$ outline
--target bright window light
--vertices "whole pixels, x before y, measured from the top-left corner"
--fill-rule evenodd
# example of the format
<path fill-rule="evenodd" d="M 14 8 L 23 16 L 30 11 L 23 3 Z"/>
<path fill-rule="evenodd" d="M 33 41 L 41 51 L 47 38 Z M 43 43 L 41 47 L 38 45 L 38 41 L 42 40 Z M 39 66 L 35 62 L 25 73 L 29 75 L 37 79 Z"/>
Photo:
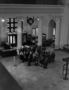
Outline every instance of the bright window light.
<path fill-rule="evenodd" d="M 53 28 L 53 35 L 55 35 L 55 28 Z"/>
<path fill-rule="evenodd" d="M 13 27 L 13 24 L 11 24 L 11 27 Z"/>
<path fill-rule="evenodd" d="M 11 19 L 11 22 L 13 22 L 13 19 Z"/>

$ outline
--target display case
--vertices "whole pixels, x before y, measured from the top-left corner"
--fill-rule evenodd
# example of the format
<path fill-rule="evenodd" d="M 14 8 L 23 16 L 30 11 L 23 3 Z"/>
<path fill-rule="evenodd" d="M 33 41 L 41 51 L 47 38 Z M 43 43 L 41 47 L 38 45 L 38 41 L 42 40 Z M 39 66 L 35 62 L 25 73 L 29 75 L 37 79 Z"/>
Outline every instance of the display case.
<path fill-rule="evenodd" d="M 8 42 L 12 47 L 16 47 L 17 45 L 17 34 L 8 34 Z"/>
<path fill-rule="evenodd" d="M 23 45 L 27 43 L 27 33 L 22 33 L 22 45 Z"/>

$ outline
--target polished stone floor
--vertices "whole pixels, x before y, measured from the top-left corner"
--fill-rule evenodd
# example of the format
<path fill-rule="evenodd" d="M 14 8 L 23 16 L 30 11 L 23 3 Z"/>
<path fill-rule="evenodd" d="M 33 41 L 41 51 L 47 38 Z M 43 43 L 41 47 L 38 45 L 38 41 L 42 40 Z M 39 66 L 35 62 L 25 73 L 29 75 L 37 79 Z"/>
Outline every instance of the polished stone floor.
<path fill-rule="evenodd" d="M 69 57 L 69 54 L 65 52 L 61 51 L 55 51 L 56 54 L 55 61 L 54 63 L 51 63 L 48 65 L 48 69 L 42 69 L 44 68 L 40 66 L 36 66 L 32 65 L 31 67 L 27 66 L 27 63 L 26 62 L 24 63 L 21 62 L 17 56 L 16 58 L 16 62 L 17 66 L 14 66 L 14 57 L 10 57 L 2 58 L 0 60 L 2 63 L 14 78 L 19 84 L 23 89 L 24 90 L 69 90 L 69 80 L 63 80 L 64 75 L 63 77 L 62 72 L 64 61 L 63 63 L 62 58 Z M 68 77 L 69 79 L 69 74 Z"/>

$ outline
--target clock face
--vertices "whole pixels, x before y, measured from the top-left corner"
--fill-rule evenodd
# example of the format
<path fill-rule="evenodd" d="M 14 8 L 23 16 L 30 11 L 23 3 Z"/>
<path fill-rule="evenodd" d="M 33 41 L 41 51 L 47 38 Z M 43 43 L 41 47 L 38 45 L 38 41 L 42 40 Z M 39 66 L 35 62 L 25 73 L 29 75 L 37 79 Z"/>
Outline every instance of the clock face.
<path fill-rule="evenodd" d="M 32 23 L 32 20 L 28 21 L 31 23 Z"/>
<path fill-rule="evenodd" d="M 27 19 L 27 23 L 30 25 L 32 25 L 34 22 L 34 18 L 29 17 L 31 18 Z"/>

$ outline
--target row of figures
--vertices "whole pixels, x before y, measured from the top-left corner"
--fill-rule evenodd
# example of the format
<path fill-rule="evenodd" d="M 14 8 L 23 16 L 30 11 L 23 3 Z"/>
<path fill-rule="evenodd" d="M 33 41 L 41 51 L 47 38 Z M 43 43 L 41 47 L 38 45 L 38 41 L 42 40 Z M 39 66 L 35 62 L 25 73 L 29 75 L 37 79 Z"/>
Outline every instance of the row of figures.
<path fill-rule="evenodd" d="M 48 64 L 52 62 L 54 62 L 55 56 L 55 52 L 53 51 L 52 53 L 48 52 L 46 52 L 46 48 L 44 47 L 34 46 L 28 47 L 30 46 L 26 46 L 22 47 L 19 51 L 19 56 L 21 61 L 22 59 L 22 62 L 28 62 L 27 65 L 30 66 L 31 66 L 32 62 L 33 63 L 37 66 L 40 65 L 44 67 L 42 68 L 47 68 Z"/>

